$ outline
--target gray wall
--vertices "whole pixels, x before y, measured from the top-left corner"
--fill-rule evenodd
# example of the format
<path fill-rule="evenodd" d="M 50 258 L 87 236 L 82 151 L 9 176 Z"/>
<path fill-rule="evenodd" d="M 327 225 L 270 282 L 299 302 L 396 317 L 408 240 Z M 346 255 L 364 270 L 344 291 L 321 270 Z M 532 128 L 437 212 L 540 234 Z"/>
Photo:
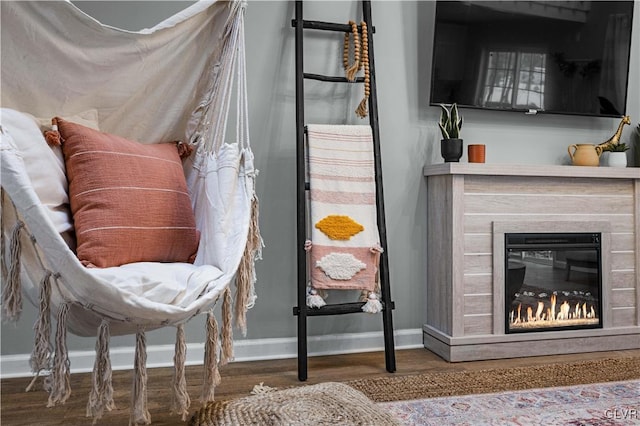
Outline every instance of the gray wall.
<path fill-rule="evenodd" d="M 430 1 L 374 1 L 372 7 L 375 30 L 374 43 L 377 76 L 385 200 L 392 296 L 396 303 L 394 322 L 396 330 L 420 330 L 424 320 L 426 238 L 426 187 L 421 168 L 426 164 L 442 162 L 439 153 L 438 109 L 428 105 L 432 35 L 435 3 Z M 249 1 L 246 24 L 249 105 L 252 145 L 260 173 L 256 189 L 261 202 L 260 222 L 265 243 L 264 258 L 258 265 L 257 305 L 248 314 L 249 329 L 247 339 L 295 338 L 296 331 L 292 308 L 296 303 L 295 116 L 293 3 L 281 1 Z M 464 142 L 487 144 L 487 163 L 564 164 L 568 163 L 567 146 L 574 143 L 598 143 L 608 138 L 617 128 L 619 120 L 564 116 L 525 116 L 520 114 L 462 110 L 466 122 L 463 131 Z M 362 87 L 307 82 L 307 123 L 362 123 L 352 112 L 362 96 Z M 75 2 L 103 23 L 134 30 L 151 26 L 185 6 L 188 2 Z M 306 71 L 339 75 L 340 71 L 342 36 L 307 32 Z M 310 319 L 309 334 L 316 336 L 381 331 L 381 316 L 350 315 Z M 31 351 L 35 310 L 28 305 L 18 326 L 2 325 L 2 354 L 26 354 Z M 307 1 L 304 15 L 308 19 L 342 22 L 361 19 L 359 3 L 346 1 Z M 635 124 L 640 118 L 640 1 L 636 1 L 628 108 Z M 174 330 L 158 330 L 148 334 L 148 343 L 152 345 L 173 344 Z M 203 342 L 202 322 L 195 320 L 187 328 L 188 342 Z M 70 336 L 70 350 L 93 350 L 95 340 Z M 112 348 L 133 346 L 133 337 L 119 337 L 112 340 Z M 626 127 L 623 139 L 627 140 L 632 130 Z"/>

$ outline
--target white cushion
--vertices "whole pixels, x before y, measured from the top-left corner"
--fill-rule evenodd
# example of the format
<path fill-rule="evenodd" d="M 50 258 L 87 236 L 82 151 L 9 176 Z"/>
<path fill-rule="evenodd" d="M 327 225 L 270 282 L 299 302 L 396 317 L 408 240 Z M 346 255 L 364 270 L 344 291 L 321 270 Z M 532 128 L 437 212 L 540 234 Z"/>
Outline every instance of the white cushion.
<path fill-rule="evenodd" d="M 68 187 L 63 157 L 60 147 L 49 147 L 43 135 L 43 130 L 50 128 L 50 119 L 38 119 L 29 114 L 6 108 L 0 108 L 0 124 L 3 130 L 2 143 L 14 145 L 21 155 L 35 191 L 43 205 L 47 208 L 50 217 L 57 231 L 63 233 L 73 229 L 67 191 Z M 88 111 L 70 119 L 93 128 L 97 128 L 97 113 L 93 111 Z"/>

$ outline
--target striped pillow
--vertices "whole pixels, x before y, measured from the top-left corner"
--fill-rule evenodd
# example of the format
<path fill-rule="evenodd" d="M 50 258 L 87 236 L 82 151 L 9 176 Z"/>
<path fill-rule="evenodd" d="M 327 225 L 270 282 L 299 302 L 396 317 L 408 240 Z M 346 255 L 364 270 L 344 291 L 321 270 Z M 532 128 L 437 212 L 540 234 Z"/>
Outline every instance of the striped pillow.
<path fill-rule="evenodd" d="M 77 256 L 85 266 L 108 267 L 137 262 L 193 262 L 198 247 L 199 233 L 195 227 L 195 220 L 179 154 L 176 143 L 142 144 L 96 130 L 56 117 L 61 140 L 69 186 L 69 198 L 77 237 Z"/>

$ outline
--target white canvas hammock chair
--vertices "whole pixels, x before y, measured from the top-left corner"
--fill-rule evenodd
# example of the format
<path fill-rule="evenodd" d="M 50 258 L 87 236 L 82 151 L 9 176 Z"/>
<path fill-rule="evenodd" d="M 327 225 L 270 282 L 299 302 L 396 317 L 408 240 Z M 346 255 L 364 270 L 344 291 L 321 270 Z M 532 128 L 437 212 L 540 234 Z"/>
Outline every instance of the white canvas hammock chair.
<path fill-rule="evenodd" d="M 88 110 L 96 111 L 100 130 L 138 141 L 187 141 L 196 148 L 183 166 L 201 239 L 194 264 L 132 264 L 101 269 L 84 267 L 56 229 L 27 172 L 19 147 L 32 141 L 12 141 L 6 117 L 2 117 L 2 218 L 3 314 L 5 319 L 16 321 L 21 313 L 23 295 L 39 308 L 31 364 L 34 374 L 50 371 L 45 387 L 49 392 L 48 407 L 63 403 L 70 397 L 69 362 L 66 345 L 66 330 L 81 336 L 97 336 L 93 382 L 86 413 L 95 420 L 114 407 L 109 348 L 109 335 L 137 334 L 130 423 L 150 424 L 150 416 L 146 406 L 145 331 L 167 326 L 177 327 L 172 409 L 186 420 L 190 403 L 184 375 L 185 345 L 184 324 L 199 314 L 207 314 L 202 401 L 213 401 L 214 389 L 220 379 L 217 367 L 233 359 L 231 319 L 246 333 L 246 310 L 254 304 L 255 260 L 259 258 L 262 244 L 257 224 L 257 201 L 254 190 L 255 175 L 248 131 L 244 39 L 244 1 L 201 1 L 154 27 L 137 32 L 126 31 L 101 24 L 68 2 L 2 2 L 2 107 L 29 113 L 36 117 L 70 116 Z M 235 141 L 226 143 L 227 118 L 233 96 L 237 99 Z M 212 308 L 222 298 L 222 325 L 219 329 Z M 51 332 L 53 316 L 57 321 L 56 332 Z M 235 281 L 235 296 L 231 296 L 231 283 Z"/>

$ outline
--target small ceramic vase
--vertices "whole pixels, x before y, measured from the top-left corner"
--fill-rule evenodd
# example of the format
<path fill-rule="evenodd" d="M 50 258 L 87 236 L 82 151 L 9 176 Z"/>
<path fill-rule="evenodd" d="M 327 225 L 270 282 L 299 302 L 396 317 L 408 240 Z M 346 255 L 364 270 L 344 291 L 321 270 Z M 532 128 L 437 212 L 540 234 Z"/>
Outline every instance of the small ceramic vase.
<path fill-rule="evenodd" d="M 618 167 L 622 168 L 627 167 L 627 157 L 626 152 L 609 152 L 607 156 L 607 166 L 612 167 Z"/>

